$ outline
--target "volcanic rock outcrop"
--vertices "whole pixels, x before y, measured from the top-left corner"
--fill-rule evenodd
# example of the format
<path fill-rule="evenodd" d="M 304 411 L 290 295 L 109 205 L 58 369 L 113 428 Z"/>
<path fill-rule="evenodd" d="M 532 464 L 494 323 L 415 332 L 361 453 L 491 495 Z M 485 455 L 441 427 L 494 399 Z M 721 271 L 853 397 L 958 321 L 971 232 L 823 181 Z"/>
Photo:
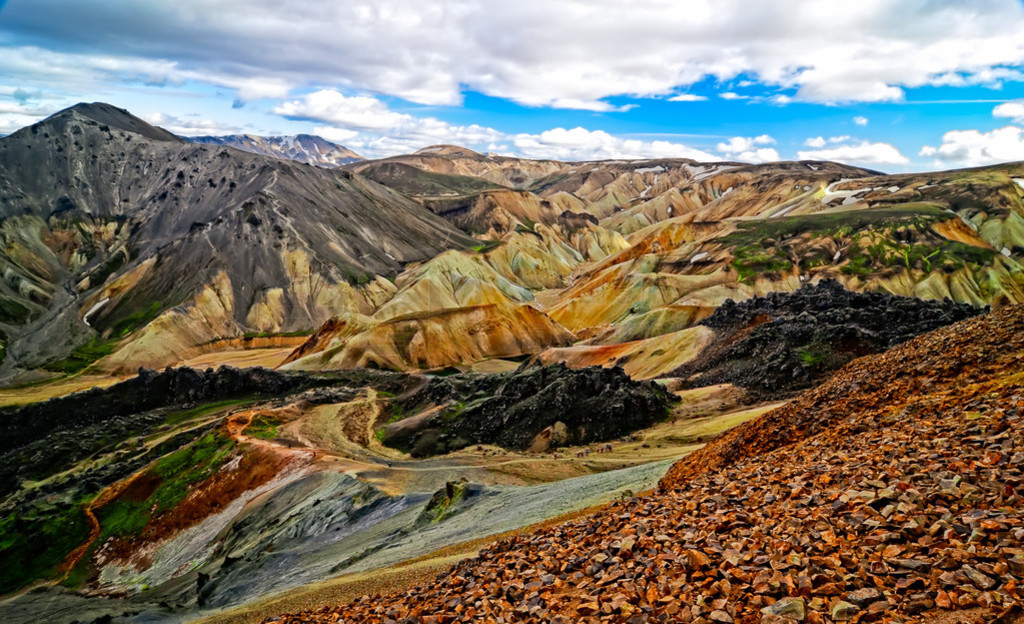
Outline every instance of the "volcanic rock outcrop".
<path fill-rule="evenodd" d="M 632 381 L 621 369 L 596 367 L 571 369 L 563 365 L 524 366 L 511 373 L 486 375 L 464 375 L 434 378 L 419 392 L 401 404 L 407 414 L 420 404 L 449 404 L 445 409 L 395 422 L 384 429 L 383 444 L 407 451 L 416 458 L 454 451 L 473 444 L 493 444 L 511 449 L 522 450 L 604 442 L 647 427 L 665 418 L 675 397 L 655 382 Z"/>
<path fill-rule="evenodd" d="M 672 373 L 687 379 L 691 387 L 729 383 L 746 388 L 753 397 L 770 398 L 808 387 L 857 357 L 886 350 L 919 335 L 984 312 L 985 308 L 943 300 L 925 300 L 876 292 L 856 293 L 848 291 L 836 280 L 826 280 L 789 293 L 771 293 L 736 303 L 729 299 L 700 324 L 716 331 L 715 339 L 694 359 Z"/>

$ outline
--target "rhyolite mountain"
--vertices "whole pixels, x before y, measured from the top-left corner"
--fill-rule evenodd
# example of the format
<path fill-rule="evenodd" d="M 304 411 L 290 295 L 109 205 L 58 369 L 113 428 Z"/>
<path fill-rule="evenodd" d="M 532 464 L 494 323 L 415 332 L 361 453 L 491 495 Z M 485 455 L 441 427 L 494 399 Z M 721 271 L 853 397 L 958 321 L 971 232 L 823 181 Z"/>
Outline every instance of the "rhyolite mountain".
<path fill-rule="evenodd" d="M 473 240 L 413 201 L 376 183 L 354 175 L 226 147 L 191 143 L 108 104 L 79 104 L 0 140 L 0 325 L 6 349 L 2 376 L 49 363 L 80 347 L 117 344 L 130 368 L 146 362 L 159 366 L 203 342 L 247 333 L 308 330 L 341 313 L 372 310 L 393 287 L 378 275 L 396 275 L 406 263 L 427 259 L 446 249 L 471 245 Z"/>
<path fill-rule="evenodd" d="M 292 136 L 262 136 L 247 134 L 237 134 L 218 136 L 198 136 L 186 137 L 189 141 L 202 144 L 227 146 L 249 152 L 302 162 L 323 167 L 332 168 L 362 160 L 362 156 L 345 147 L 315 135 L 303 134 Z"/>
<path fill-rule="evenodd" d="M 623 160 L 565 163 L 482 154 L 454 146 L 432 146 L 412 154 L 355 163 L 344 167 L 401 191 L 451 223 L 491 242 L 472 251 L 451 251 L 407 271 L 396 279 L 396 295 L 368 317 L 333 319 L 292 355 L 286 367 L 318 370 L 369 365 L 402 370 L 448 366 L 531 353 L 548 362 L 564 362 L 574 366 L 619 365 L 636 378 L 670 375 L 716 341 L 714 330 L 699 323 L 726 301 L 797 290 L 806 284 L 835 279 L 844 289 L 993 306 L 1024 302 L 1024 165 L 1016 163 L 944 172 L 892 175 L 830 162 L 700 163 L 685 159 Z M 524 318 L 522 309 L 507 306 L 529 302 L 537 311 Z"/>

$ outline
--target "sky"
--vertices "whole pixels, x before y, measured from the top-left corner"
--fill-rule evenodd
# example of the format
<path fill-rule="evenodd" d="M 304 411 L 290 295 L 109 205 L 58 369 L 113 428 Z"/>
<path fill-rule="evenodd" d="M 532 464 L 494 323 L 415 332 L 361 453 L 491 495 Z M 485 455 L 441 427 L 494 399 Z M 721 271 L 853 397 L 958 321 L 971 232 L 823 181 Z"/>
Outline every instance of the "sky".
<path fill-rule="evenodd" d="M 834 160 L 889 172 L 936 170 L 1024 159 L 1024 0 L 518 0 L 511 2 L 475 0 L 0 0 L 0 134 L 12 132 L 80 101 L 107 101 L 181 135 L 315 133 L 370 157 L 383 157 L 445 142 L 512 156 L 569 160 L 672 157 L 755 162 L 802 159 Z"/>

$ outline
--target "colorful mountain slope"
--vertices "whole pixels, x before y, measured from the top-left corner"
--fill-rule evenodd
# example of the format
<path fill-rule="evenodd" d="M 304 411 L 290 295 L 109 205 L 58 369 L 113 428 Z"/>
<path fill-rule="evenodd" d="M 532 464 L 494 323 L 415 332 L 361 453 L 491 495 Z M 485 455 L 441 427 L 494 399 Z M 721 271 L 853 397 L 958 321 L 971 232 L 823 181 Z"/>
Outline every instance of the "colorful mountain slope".
<path fill-rule="evenodd" d="M 853 292 L 874 291 L 927 299 L 949 299 L 979 305 L 1024 302 L 1024 246 L 1020 245 L 1024 215 L 1023 169 L 1019 163 L 968 170 L 895 176 L 825 162 L 794 162 L 748 165 L 737 163 L 702 164 L 680 159 L 563 163 L 505 158 L 439 145 L 413 154 L 352 165 L 356 171 L 388 173 L 394 184 L 456 224 L 492 241 L 481 245 L 476 260 L 488 263 L 499 278 L 477 277 L 504 292 L 515 286 L 531 291 L 536 308 L 578 337 L 576 345 L 544 354 L 545 360 L 582 364 L 620 364 L 646 377 L 667 375 L 690 358 L 668 357 L 659 342 L 662 337 L 680 354 L 704 347 L 697 332 L 684 332 L 726 301 L 797 290 L 803 285 L 833 278 Z M 434 280 L 427 272 L 416 269 L 398 279 L 406 292 L 417 292 L 416 279 Z M 432 307 L 421 302 L 406 311 L 423 313 Z M 481 188 L 495 183 L 518 190 Z"/>

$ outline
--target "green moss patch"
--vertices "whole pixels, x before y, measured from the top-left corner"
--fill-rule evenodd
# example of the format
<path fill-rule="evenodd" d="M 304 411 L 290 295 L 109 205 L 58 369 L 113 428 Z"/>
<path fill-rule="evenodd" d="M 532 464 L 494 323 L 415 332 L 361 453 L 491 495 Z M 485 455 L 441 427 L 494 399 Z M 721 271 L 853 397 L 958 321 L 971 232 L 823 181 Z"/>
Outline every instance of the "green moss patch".
<path fill-rule="evenodd" d="M 472 250 L 478 253 L 485 254 L 490 251 L 502 245 L 502 241 L 496 240 L 485 240 L 480 242 L 480 244 L 472 247 Z"/>
<path fill-rule="evenodd" d="M 187 496 L 190 486 L 209 478 L 226 463 L 235 447 L 235 443 L 228 437 L 218 432 L 210 432 L 192 444 L 158 460 L 146 474 L 137 478 L 137 482 L 116 501 L 96 511 L 102 527 L 100 543 L 111 537 L 127 537 L 138 535 L 152 519 L 173 508 Z"/>
<path fill-rule="evenodd" d="M 417 524 L 432 524 L 440 522 L 454 513 L 458 503 L 465 499 L 467 491 L 468 481 L 463 480 L 455 482 L 447 482 L 444 487 L 437 491 L 420 514 L 417 520 Z"/>
<path fill-rule="evenodd" d="M 15 299 L 8 297 L 0 297 L 0 322 L 11 324 L 22 324 L 28 321 L 31 315 L 31 311 L 25 306 Z"/>
<path fill-rule="evenodd" d="M 80 372 L 98 360 L 114 352 L 117 343 L 113 341 L 105 341 L 94 337 L 89 343 L 75 348 L 68 357 L 47 363 L 40 367 L 44 370 L 55 373 L 72 374 Z"/>
<path fill-rule="evenodd" d="M 146 308 L 138 310 L 124 317 L 115 323 L 112 328 L 111 335 L 119 337 L 123 337 L 146 325 L 157 317 L 164 307 L 162 302 L 158 301 L 154 301 Z"/>
<path fill-rule="evenodd" d="M 245 433 L 250 436 L 257 439 L 266 440 L 277 438 L 279 434 L 279 428 L 283 421 L 261 414 L 256 416 L 246 428 Z"/>
<path fill-rule="evenodd" d="M 866 276 L 880 269 L 901 267 L 928 272 L 940 269 L 950 271 L 966 265 L 976 266 L 989 264 L 993 261 L 994 251 L 946 239 L 935 232 L 932 226 L 956 216 L 938 204 L 915 202 L 892 207 L 835 212 L 744 222 L 735 231 L 720 238 L 720 242 L 730 247 L 734 258 L 731 265 L 742 281 L 762 273 L 782 272 L 797 266 L 805 270 L 841 262 L 840 271 L 849 275 Z M 836 247 L 842 250 L 840 261 L 832 258 Z M 818 243 L 829 239 L 835 242 L 835 247 Z"/>
<path fill-rule="evenodd" d="M 845 237 L 868 228 L 877 229 L 891 229 L 910 226 L 928 226 L 955 216 L 940 205 L 922 202 L 905 204 L 895 207 L 820 213 L 743 222 L 737 230 L 720 238 L 721 242 L 732 247 L 760 246 L 767 238 L 779 241 L 798 235 L 809 234 L 827 235 L 835 237 Z"/>
<path fill-rule="evenodd" d="M 40 502 L 27 510 L 12 514 L 0 519 L 0 593 L 7 593 L 40 578 L 52 576 L 67 554 L 87 539 L 89 532 L 89 527 L 83 511 L 84 500 L 68 504 L 49 504 Z"/>
<path fill-rule="evenodd" d="M 458 195 L 468 195 L 501 188 L 501 186 L 478 177 L 437 173 L 427 171 L 401 163 L 380 163 L 361 171 L 363 176 L 407 194 L 417 196 Z"/>
<path fill-rule="evenodd" d="M 175 425 L 201 417 L 209 415 L 228 407 L 242 405 L 248 402 L 248 399 L 234 399 L 203 404 L 187 410 L 172 412 L 166 418 L 165 423 L 169 425 Z"/>

